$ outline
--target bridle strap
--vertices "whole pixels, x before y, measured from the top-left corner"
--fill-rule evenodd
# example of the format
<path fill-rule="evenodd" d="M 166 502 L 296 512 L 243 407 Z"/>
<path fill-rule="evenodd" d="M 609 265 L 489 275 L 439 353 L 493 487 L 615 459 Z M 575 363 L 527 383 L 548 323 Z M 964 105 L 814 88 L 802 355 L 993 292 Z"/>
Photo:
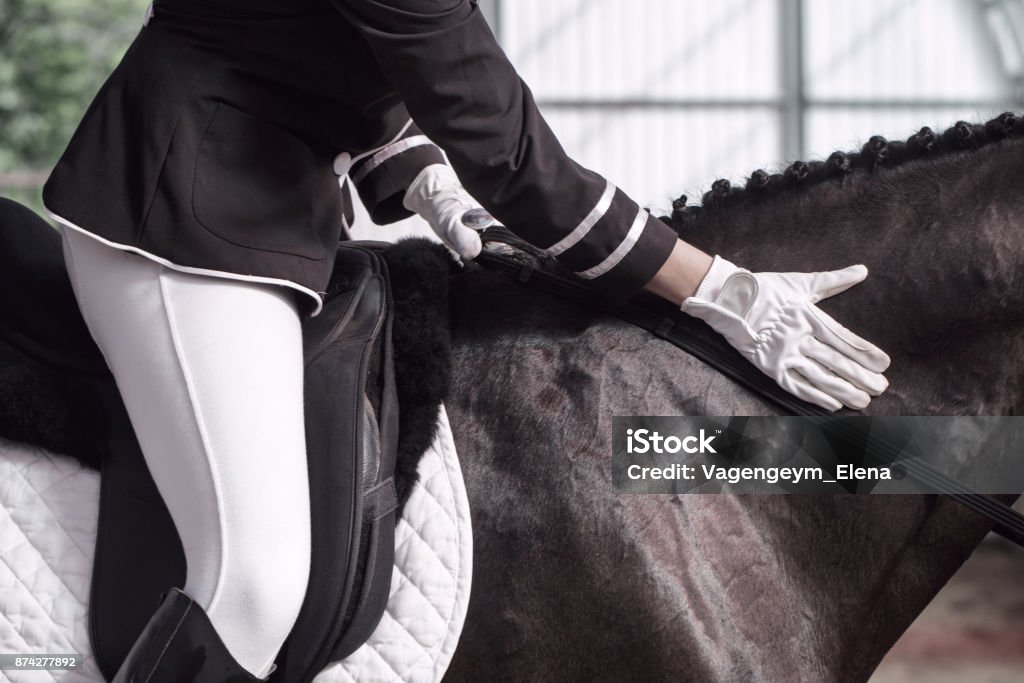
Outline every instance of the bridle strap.
<path fill-rule="evenodd" d="M 607 305 L 590 285 L 581 279 L 564 277 L 527 262 L 500 255 L 486 249 L 473 262 L 485 269 L 507 274 L 524 285 L 614 317 L 648 331 L 704 362 L 730 379 L 780 408 L 785 414 L 817 418 L 831 418 L 832 414 L 820 407 L 802 400 L 785 391 L 766 375 L 760 372 L 705 324 L 680 312 L 673 304 L 644 291 L 619 306 Z M 990 495 L 978 493 L 924 462 L 913 460 L 899 461 L 907 476 L 932 492 L 946 496 L 994 523 L 993 532 L 1024 548 L 1024 515 Z M 485 231 L 482 235 L 485 244 L 505 244 L 523 252 L 527 259 L 543 264 L 551 258 L 500 226 Z M 877 463 L 895 463 L 903 449 L 883 440 L 874 440 L 866 456 Z M 818 427 L 846 441 L 855 442 L 858 436 L 856 428 L 842 421 L 819 419 Z"/>

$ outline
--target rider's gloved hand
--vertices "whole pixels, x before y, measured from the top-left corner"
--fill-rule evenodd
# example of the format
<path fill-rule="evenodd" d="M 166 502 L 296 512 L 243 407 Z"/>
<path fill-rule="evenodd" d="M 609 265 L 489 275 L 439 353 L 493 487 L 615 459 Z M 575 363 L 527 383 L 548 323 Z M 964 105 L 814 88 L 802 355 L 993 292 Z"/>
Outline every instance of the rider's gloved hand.
<path fill-rule="evenodd" d="M 433 164 L 424 168 L 411 183 L 404 196 L 403 205 L 426 220 L 445 245 L 461 258 L 473 259 L 480 253 L 482 246 L 478 231 L 495 223 L 492 217 L 465 190 L 451 167 L 443 164 Z"/>
<path fill-rule="evenodd" d="M 856 265 L 837 271 L 817 273 L 752 273 L 716 256 L 710 269 L 693 296 L 683 302 L 681 310 L 706 322 L 755 365 L 785 389 L 800 398 L 833 411 L 845 406 L 860 410 L 889 386 L 882 374 L 888 367 L 891 360 L 884 352 L 839 324 L 814 304 L 862 282 L 867 276 L 866 266 Z"/>

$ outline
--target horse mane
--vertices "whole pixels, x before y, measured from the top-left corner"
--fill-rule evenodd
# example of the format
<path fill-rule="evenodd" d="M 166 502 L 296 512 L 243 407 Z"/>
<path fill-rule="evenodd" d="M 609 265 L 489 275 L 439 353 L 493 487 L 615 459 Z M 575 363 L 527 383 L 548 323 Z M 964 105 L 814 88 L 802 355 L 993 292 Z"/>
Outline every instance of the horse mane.
<path fill-rule="evenodd" d="M 736 187 L 727 179 L 715 180 L 710 191 L 703 194 L 701 205 L 689 205 L 687 196 L 683 195 L 673 201 L 671 216 L 661 217 L 682 235 L 685 229 L 707 213 L 733 207 L 756 205 L 781 195 L 799 192 L 830 182 L 841 183 L 852 175 L 874 174 L 882 170 L 891 169 L 919 160 L 929 160 L 983 148 L 1009 138 L 1024 138 L 1024 119 L 1012 112 L 1006 112 L 984 124 L 971 124 L 961 120 L 941 134 L 936 134 L 930 127 L 924 127 L 904 141 L 890 141 L 881 136 L 873 136 L 857 151 L 850 152 L 836 151 L 824 161 L 797 161 L 780 173 L 769 173 L 762 169 L 755 170 L 749 177 L 744 187 Z"/>

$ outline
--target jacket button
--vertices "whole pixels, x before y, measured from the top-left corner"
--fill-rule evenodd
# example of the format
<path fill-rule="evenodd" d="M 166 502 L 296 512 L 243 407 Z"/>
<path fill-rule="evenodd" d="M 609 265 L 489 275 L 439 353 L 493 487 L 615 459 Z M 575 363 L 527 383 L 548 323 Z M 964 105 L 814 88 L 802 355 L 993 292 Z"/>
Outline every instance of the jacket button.
<path fill-rule="evenodd" d="M 351 154 L 344 152 L 340 152 L 335 158 L 333 164 L 334 173 L 339 177 L 347 174 L 351 166 L 352 158 Z"/>

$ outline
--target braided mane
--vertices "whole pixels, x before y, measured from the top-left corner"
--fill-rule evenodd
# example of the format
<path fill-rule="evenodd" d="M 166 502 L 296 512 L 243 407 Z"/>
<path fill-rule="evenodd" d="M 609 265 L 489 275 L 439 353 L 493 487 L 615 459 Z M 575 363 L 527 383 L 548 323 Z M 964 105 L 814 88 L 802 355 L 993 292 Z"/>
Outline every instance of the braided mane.
<path fill-rule="evenodd" d="M 711 190 L 704 194 L 701 206 L 689 205 L 685 194 L 672 202 L 672 215 L 661 217 L 679 232 L 707 212 L 736 206 L 756 204 L 785 193 L 793 193 L 828 182 L 841 182 L 853 173 L 872 174 L 882 169 L 891 169 L 915 160 L 936 158 L 960 152 L 979 149 L 1008 138 L 1024 138 L 1024 119 L 1011 112 L 1006 112 L 984 124 L 971 124 L 961 120 L 941 134 L 936 134 L 930 127 L 924 127 L 904 141 L 890 141 L 881 136 L 874 136 L 857 152 L 836 151 L 824 161 L 797 161 L 780 173 L 771 174 L 760 168 L 749 176 L 744 188 L 734 187 L 727 178 L 714 181 Z"/>

